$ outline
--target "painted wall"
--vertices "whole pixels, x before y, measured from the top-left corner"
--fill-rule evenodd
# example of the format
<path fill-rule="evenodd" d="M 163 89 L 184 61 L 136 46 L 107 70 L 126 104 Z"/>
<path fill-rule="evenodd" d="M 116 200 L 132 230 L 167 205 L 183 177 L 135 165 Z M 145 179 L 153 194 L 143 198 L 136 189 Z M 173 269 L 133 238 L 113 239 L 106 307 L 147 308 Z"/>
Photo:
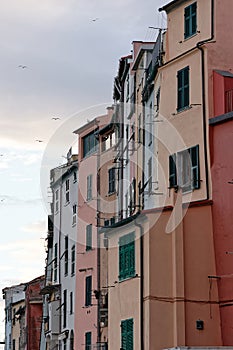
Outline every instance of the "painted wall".
<path fill-rule="evenodd" d="M 232 333 L 233 321 L 232 298 L 233 294 L 233 286 L 232 282 L 233 270 L 233 257 L 232 253 L 233 247 L 233 239 L 232 235 L 233 219 L 232 213 L 233 203 L 233 185 L 229 183 L 233 177 L 232 149 L 233 143 L 232 137 L 233 129 L 233 120 L 226 121 L 227 122 L 211 126 L 212 142 L 211 146 L 212 162 L 212 166 L 211 170 L 212 174 L 213 190 L 213 219 L 214 233 L 217 275 L 222 276 L 221 279 L 217 280 L 219 291 L 221 320 L 222 328 L 223 344 L 228 346 L 233 344 L 233 337 Z"/>
<path fill-rule="evenodd" d="M 109 305 L 108 328 L 108 333 L 109 341 L 108 345 L 111 350 L 119 350 L 121 346 L 121 321 L 126 319 L 133 318 L 134 336 L 134 349 L 140 349 L 140 274 L 140 249 L 139 230 L 133 223 L 128 225 L 116 228 L 108 233 L 109 240 L 108 257 L 108 272 L 109 294 Z M 135 232 L 135 272 L 137 276 L 119 282 L 119 238 L 130 232 Z"/>
<path fill-rule="evenodd" d="M 208 346 L 213 345 L 222 346 L 218 300 L 218 292 L 216 280 L 207 277 L 216 274 L 211 211 L 211 205 L 189 207 L 181 223 L 169 234 L 165 233 L 167 224 L 171 214 L 171 210 L 159 211 L 151 211 L 147 216 L 148 220 L 147 227 L 150 231 L 144 235 L 144 255 L 149 257 L 149 272 L 148 267 L 145 262 L 144 312 L 145 316 L 145 348 L 158 350 L 163 348 L 175 346 Z M 204 330 L 196 330 L 196 323 L 199 319 L 204 321 Z M 157 221 L 155 225 L 149 229 L 150 223 Z"/>

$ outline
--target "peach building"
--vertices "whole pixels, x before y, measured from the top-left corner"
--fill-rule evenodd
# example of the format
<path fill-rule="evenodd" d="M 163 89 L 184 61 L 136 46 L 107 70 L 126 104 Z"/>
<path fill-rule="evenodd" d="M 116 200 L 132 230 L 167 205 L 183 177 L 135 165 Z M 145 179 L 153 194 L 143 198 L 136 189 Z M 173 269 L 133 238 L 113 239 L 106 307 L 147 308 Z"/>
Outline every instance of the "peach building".
<path fill-rule="evenodd" d="M 75 311 L 75 327 L 74 348 L 78 350 L 93 348 L 96 344 L 100 342 L 99 321 L 98 306 L 98 301 L 94 292 L 99 290 L 98 279 L 99 254 L 97 232 L 98 218 L 97 216 L 98 202 L 97 181 L 98 151 L 99 146 L 96 134 L 98 130 L 108 123 L 111 117 L 111 109 L 108 114 L 97 117 L 93 120 L 77 130 L 73 133 L 78 134 L 79 154 L 78 158 L 79 168 L 78 207 L 77 227 L 76 262 L 76 288 Z"/>

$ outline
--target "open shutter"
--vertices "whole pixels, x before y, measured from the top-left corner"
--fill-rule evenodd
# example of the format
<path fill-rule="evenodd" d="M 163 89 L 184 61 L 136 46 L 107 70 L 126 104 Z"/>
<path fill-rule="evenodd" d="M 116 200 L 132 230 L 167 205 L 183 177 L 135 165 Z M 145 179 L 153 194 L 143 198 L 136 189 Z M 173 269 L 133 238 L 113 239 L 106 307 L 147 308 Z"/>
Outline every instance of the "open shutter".
<path fill-rule="evenodd" d="M 199 189 L 200 187 L 200 176 L 199 157 L 199 145 L 195 145 L 197 146 L 191 148 L 190 150 L 191 164 L 191 173 L 192 179 L 191 177 L 192 183 L 192 188 L 195 189 Z"/>
<path fill-rule="evenodd" d="M 176 155 L 174 154 L 169 156 L 169 187 L 172 188 L 177 186 L 177 177 L 176 160 Z"/>

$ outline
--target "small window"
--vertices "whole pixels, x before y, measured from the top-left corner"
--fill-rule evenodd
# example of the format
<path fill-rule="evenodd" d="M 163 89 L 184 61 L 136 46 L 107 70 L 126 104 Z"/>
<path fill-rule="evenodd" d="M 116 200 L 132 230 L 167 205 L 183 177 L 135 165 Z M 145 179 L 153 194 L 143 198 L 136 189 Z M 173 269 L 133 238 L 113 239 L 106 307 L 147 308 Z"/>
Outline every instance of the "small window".
<path fill-rule="evenodd" d="M 70 314 L 73 314 L 73 292 L 70 292 Z"/>
<path fill-rule="evenodd" d="M 133 323 L 133 319 L 129 319 L 121 321 L 121 349 L 128 350 L 133 350 L 134 348 L 134 342 Z"/>
<path fill-rule="evenodd" d="M 115 223 L 115 217 L 112 217 L 110 220 L 111 225 L 114 225 Z"/>
<path fill-rule="evenodd" d="M 71 249 L 71 275 L 73 276 L 75 273 L 75 245 L 73 245 Z"/>
<path fill-rule="evenodd" d="M 92 224 L 88 225 L 86 227 L 86 251 L 92 250 Z"/>
<path fill-rule="evenodd" d="M 178 72 L 177 77 L 178 95 L 178 99 L 177 110 L 179 111 L 189 106 L 189 68 L 188 66 L 183 69 L 179 71 Z"/>
<path fill-rule="evenodd" d="M 68 236 L 65 236 L 65 244 L 64 259 L 64 271 L 65 277 L 68 273 Z"/>
<path fill-rule="evenodd" d="M 177 185 L 177 178 L 176 161 L 176 155 L 174 154 L 169 156 L 169 187 L 172 188 L 176 187 Z"/>
<path fill-rule="evenodd" d="M 148 132 L 148 145 L 149 147 L 152 143 L 153 137 L 153 112 L 152 101 L 150 104 L 148 118 L 148 127 L 149 125 Z"/>
<path fill-rule="evenodd" d="M 109 220 L 107 219 L 104 220 L 104 226 L 106 226 L 104 227 L 109 226 Z"/>
<path fill-rule="evenodd" d="M 119 242 L 119 279 L 122 280 L 135 276 L 135 235 L 134 233 L 130 233 L 120 237 Z"/>
<path fill-rule="evenodd" d="M 88 276 L 86 277 L 85 294 L 85 306 L 91 306 L 92 304 L 92 276 Z"/>
<path fill-rule="evenodd" d="M 66 190 L 66 203 L 68 203 L 70 199 L 69 194 L 69 180 L 70 179 L 66 180 L 66 186 L 65 184 Z"/>
<path fill-rule="evenodd" d="M 91 332 L 87 332 L 86 334 L 85 332 L 85 350 L 91 350 L 92 344 L 91 346 L 92 340 L 92 336 Z"/>
<path fill-rule="evenodd" d="M 63 293 L 63 328 L 66 328 L 67 318 L 67 290 L 64 290 Z"/>
<path fill-rule="evenodd" d="M 186 7 L 184 11 L 184 38 L 186 39 L 190 37 L 195 34 L 196 34 L 197 30 L 197 4 L 196 2 Z"/>
<path fill-rule="evenodd" d="M 59 209 L 59 190 L 56 190 L 55 193 L 55 213 L 57 213 Z"/>
<path fill-rule="evenodd" d="M 88 175 L 87 178 L 87 199 L 88 201 L 92 199 L 92 175 Z"/>
<path fill-rule="evenodd" d="M 111 194 L 115 192 L 115 168 L 112 168 L 108 170 L 108 174 L 109 186 L 108 193 Z"/>
<path fill-rule="evenodd" d="M 75 205 L 77 204 L 73 205 L 73 214 L 72 221 L 72 225 L 75 225 L 77 220 L 77 205 Z"/>
<path fill-rule="evenodd" d="M 57 282 L 57 276 L 58 270 L 57 272 L 58 266 L 57 259 L 58 257 L 57 256 L 58 250 L 57 243 L 55 243 L 54 248 L 54 282 Z"/>
<path fill-rule="evenodd" d="M 73 182 L 77 182 L 77 173 L 76 170 L 73 174 Z"/>
<path fill-rule="evenodd" d="M 150 195 L 152 192 L 152 157 L 150 157 L 148 161 L 148 194 Z"/>

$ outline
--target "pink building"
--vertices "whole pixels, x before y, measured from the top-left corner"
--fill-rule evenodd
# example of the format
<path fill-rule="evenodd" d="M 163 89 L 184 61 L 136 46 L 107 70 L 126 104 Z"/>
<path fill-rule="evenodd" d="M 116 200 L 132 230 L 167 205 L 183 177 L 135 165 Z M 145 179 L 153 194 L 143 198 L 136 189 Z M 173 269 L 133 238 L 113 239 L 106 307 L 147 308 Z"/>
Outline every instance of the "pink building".
<path fill-rule="evenodd" d="M 223 345 L 228 346 L 233 344 L 233 336 L 232 332 L 233 324 L 233 263 L 233 238 L 232 234 L 233 220 L 232 212 L 233 204 L 233 164 L 232 159 L 233 137 L 233 112 L 232 112 L 215 117 L 210 120 L 211 146 L 212 166 L 211 170 L 212 174 L 213 198 L 213 225 L 215 248 L 216 259 L 217 281 L 219 293 L 219 299 Z"/>
<path fill-rule="evenodd" d="M 77 255 L 76 269 L 77 273 L 76 280 L 75 320 L 75 344 L 74 348 L 77 350 L 83 350 L 85 346 L 90 348 L 100 341 L 98 329 L 99 325 L 98 308 L 98 303 L 94 291 L 99 290 L 98 281 L 98 269 L 97 269 L 99 258 L 98 251 L 97 228 L 97 162 L 98 144 L 96 132 L 110 121 L 111 113 L 109 109 L 109 114 L 103 116 L 97 117 L 87 124 L 75 131 L 79 138 L 79 178 L 78 201 L 77 236 L 76 257 Z"/>

